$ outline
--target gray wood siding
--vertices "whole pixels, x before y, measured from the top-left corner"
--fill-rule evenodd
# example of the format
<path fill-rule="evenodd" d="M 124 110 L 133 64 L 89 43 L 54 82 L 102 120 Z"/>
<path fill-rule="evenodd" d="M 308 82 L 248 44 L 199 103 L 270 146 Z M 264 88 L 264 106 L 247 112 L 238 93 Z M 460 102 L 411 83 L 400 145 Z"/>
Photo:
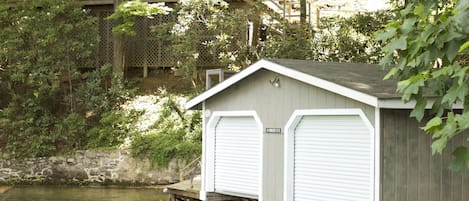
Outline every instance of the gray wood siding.
<path fill-rule="evenodd" d="M 264 128 L 282 128 L 282 133 L 287 122 L 295 109 L 319 109 L 342 108 L 359 108 L 363 110 L 372 124 L 374 124 L 374 108 L 364 104 L 330 92 L 266 70 L 261 70 L 250 76 L 211 98 L 206 101 L 206 109 L 210 109 L 212 112 L 217 111 L 256 110 L 263 124 Z M 264 201 L 279 201 L 283 200 L 284 141 L 284 136 L 276 134 L 264 134 L 263 183 Z M 277 76 L 280 78 L 280 88 L 276 88 L 270 85 L 269 81 Z"/>
<path fill-rule="evenodd" d="M 381 201 L 469 201 L 469 174 L 463 175 L 453 172 L 448 169 L 449 164 L 452 158 L 451 154 L 451 150 L 463 144 L 469 145 L 462 137 L 469 137 L 468 133 L 459 136 L 449 144 L 445 152 L 441 155 L 432 156 L 430 147 L 431 143 L 431 136 L 425 134 L 419 129 L 419 125 L 417 121 L 409 118 L 410 111 L 406 110 L 381 110 L 381 186 Z"/>

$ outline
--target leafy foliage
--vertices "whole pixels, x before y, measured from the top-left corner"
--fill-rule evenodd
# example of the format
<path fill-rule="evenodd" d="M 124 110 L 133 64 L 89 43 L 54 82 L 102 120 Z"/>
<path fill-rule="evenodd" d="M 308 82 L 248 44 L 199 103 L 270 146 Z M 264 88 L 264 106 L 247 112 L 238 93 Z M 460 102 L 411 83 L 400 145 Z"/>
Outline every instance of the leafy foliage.
<path fill-rule="evenodd" d="M 258 15 L 261 7 L 257 5 L 242 9 L 232 8 L 230 4 L 222 0 L 194 0 L 180 2 L 177 8 L 177 22 L 153 27 L 157 39 L 171 46 L 171 52 L 177 60 L 176 68 L 184 73 L 186 78 L 192 80 L 195 89 L 199 90 L 202 82 L 195 76 L 200 68 L 200 61 L 210 61 L 216 60 L 217 66 L 222 66 L 229 70 L 238 71 L 254 62 L 260 58 L 281 58 L 310 59 L 321 61 L 360 62 L 377 63 L 382 55 L 380 51 L 380 44 L 373 38 L 372 33 L 384 26 L 385 22 L 394 16 L 388 12 L 368 13 L 360 13 L 350 18 L 337 17 L 332 19 L 323 18 L 323 25 L 316 30 L 305 25 L 300 26 L 279 20 L 278 16 L 270 16 L 271 21 L 265 34 L 267 39 L 250 44 L 247 38 L 248 24 L 257 21 L 262 21 Z"/>
<path fill-rule="evenodd" d="M 380 52 L 381 45 L 373 38 L 373 33 L 383 27 L 387 21 L 394 17 L 392 13 L 382 11 L 370 13 L 359 13 L 348 18 L 344 17 L 324 18 L 321 19 L 321 26 L 315 29 L 309 27 L 301 26 L 294 28 L 288 23 L 283 24 L 279 27 L 272 27 L 260 54 L 264 57 L 300 59 L 310 59 L 318 61 L 350 62 L 373 63 L 378 63 L 382 55 Z M 278 30 L 283 30 L 287 34 L 278 33 Z"/>
<path fill-rule="evenodd" d="M 399 81 L 397 90 L 403 94 L 402 101 L 407 102 L 415 100 L 417 104 L 410 115 L 420 121 L 424 118 L 426 103 L 432 103 L 431 117 L 423 129 L 433 137 L 432 154 L 442 153 L 448 143 L 457 135 L 469 128 L 468 76 L 467 72 L 469 68 L 467 43 L 469 39 L 469 1 L 461 0 L 446 1 L 429 0 L 425 1 L 415 1 L 409 4 L 401 11 L 398 19 L 388 24 L 385 29 L 376 37 L 387 45 L 383 49 L 385 56 L 381 62 L 382 66 L 392 66 L 386 78 L 394 77 Z M 450 167 L 454 170 L 469 169 L 468 150 L 464 148 L 457 148 L 454 153 L 456 159 Z M 463 110 L 456 109 L 458 104 L 463 104 Z"/>
<path fill-rule="evenodd" d="M 228 2 L 221 0 L 193 0 L 191 1 L 181 1 L 175 10 L 177 11 L 177 21 L 166 24 L 153 27 L 153 29 L 158 40 L 164 40 L 171 48 L 171 52 L 174 58 L 177 58 L 176 68 L 184 74 L 186 79 L 191 80 L 195 90 L 199 90 L 201 82 L 195 75 L 200 68 L 200 64 L 202 60 L 218 63 L 217 66 L 225 66 L 229 69 L 238 69 L 251 63 L 251 53 L 250 48 L 246 41 L 246 35 L 248 26 L 248 19 L 252 15 L 252 11 L 248 10 L 230 8 Z"/>
<path fill-rule="evenodd" d="M 185 111 L 183 108 L 187 99 L 181 96 L 169 94 L 162 89 L 162 93 L 157 102 L 158 107 L 157 111 L 158 115 L 153 125 L 144 131 L 142 135 L 135 136 L 131 143 L 132 154 L 136 157 L 144 157 L 148 158 L 154 163 L 159 166 L 165 166 L 169 163 L 171 159 L 178 159 L 188 161 L 200 155 L 201 153 L 201 142 L 202 138 L 201 123 L 201 115 L 200 111 Z"/>
<path fill-rule="evenodd" d="M 74 147 L 80 140 L 73 141 L 69 144 L 67 139 L 76 137 L 80 132 L 83 119 L 78 118 L 76 111 L 76 98 L 73 94 L 74 83 L 77 79 L 79 74 L 77 70 L 78 65 L 86 66 L 90 64 L 89 58 L 94 47 L 98 40 L 93 18 L 89 17 L 87 12 L 81 9 L 79 5 L 62 0 L 44 1 L 18 1 L 16 6 L 12 7 L 6 2 L 0 3 L 0 42 L 0 66 L 4 70 L 0 71 L 2 94 L 2 106 L 6 107 L 1 113 L 0 127 L 4 128 L 0 136 L 6 145 L 3 149 L 17 156 L 31 156 L 48 154 L 64 147 Z"/>
<path fill-rule="evenodd" d="M 147 17 L 151 18 L 155 15 L 160 14 L 168 14 L 172 9 L 164 5 L 164 3 L 156 3 L 150 4 L 146 2 L 142 2 L 141 0 L 131 0 L 123 3 L 118 6 L 114 13 L 107 18 L 108 19 L 120 20 L 121 23 L 112 28 L 113 33 L 128 35 L 129 36 L 135 36 L 136 34 L 135 29 L 134 31 L 135 18 L 140 16 L 143 17 Z"/>
<path fill-rule="evenodd" d="M 80 72 L 80 68 L 91 66 L 91 57 L 98 41 L 98 36 L 96 22 L 79 4 L 63 0 L 39 0 L 37 1 L 18 1 L 14 7 L 4 2 L 0 3 L 0 57 L 0 65 L 2 69 L 0 73 L 2 94 L 0 108 L 0 135 L 1 151 L 8 154 L 12 157 L 27 157 L 44 156 L 66 152 L 76 149 L 87 147 L 112 146 L 118 144 L 125 134 L 116 132 L 121 127 L 110 131 L 107 126 L 112 119 L 123 119 L 122 115 L 115 112 L 116 104 L 124 101 L 126 97 L 131 95 L 130 91 L 117 86 L 108 65 L 98 69 L 90 69 L 85 73 Z M 100 128 L 99 136 L 90 131 L 91 127 Z M 106 138 L 106 141 L 98 141 L 99 137 Z"/>

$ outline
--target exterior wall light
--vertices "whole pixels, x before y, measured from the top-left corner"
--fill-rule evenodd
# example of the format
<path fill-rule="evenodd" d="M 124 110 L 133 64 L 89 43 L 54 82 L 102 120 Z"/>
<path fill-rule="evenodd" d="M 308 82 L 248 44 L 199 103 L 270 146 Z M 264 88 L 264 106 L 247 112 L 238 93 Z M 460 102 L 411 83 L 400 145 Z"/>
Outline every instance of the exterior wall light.
<path fill-rule="evenodd" d="M 280 88 L 280 80 L 278 76 L 277 76 L 273 79 L 269 80 L 270 84 L 275 87 L 278 88 Z"/>

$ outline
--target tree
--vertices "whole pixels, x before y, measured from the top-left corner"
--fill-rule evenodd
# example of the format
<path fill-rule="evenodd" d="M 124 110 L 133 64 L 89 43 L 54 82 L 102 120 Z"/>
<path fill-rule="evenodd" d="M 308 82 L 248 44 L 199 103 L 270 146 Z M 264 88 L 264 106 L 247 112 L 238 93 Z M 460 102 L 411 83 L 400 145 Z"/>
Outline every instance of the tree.
<path fill-rule="evenodd" d="M 184 73 L 186 79 L 191 80 L 195 90 L 200 90 L 201 82 L 198 80 L 196 75 L 202 60 L 210 61 L 218 66 L 223 66 L 233 70 L 238 70 L 251 63 L 251 58 L 253 50 L 247 42 L 248 21 L 254 12 L 247 10 L 230 8 L 228 2 L 221 0 L 193 0 L 189 1 L 181 1 L 178 6 L 177 11 L 178 15 L 176 23 L 170 23 L 166 27 L 162 26 L 155 27 L 158 37 L 166 34 L 169 40 L 174 58 L 177 58 L 176 68 Z"/>
<path fill-rule="evenodd" d="M 307 10 L 306 6 L 307 6 L 306 0 L 300 0 L 300 24 L 304 25 L 305 23 L 306 25 L 306 20 Z"/>
<path fill-rule="evenodd" d="M 384 30 L 377 35 L 378 39 L 387 45 L 382 49 L 386 56 L 380 63 L 390 70 L 385 79 L 393 77 L 398 80 L 397 86 L 404 102 L 416 101 L 415 107 L 410 115 L 421 122 L 426 113 L 426 105 L 430 104 L 433 108 L 428 113 L 429 119 L 422 129 L 433 136 L 432 154 L 441 154 L 449 142 L 469 128 L 469 95 L 468 90 L 469 76 L 468 72 L 469 68 L 469 1 L 463 0 L 440 1 L 436 0 L 417 0 L 407 3 L 406 7 L 400 11 L 398 19 L 389 23 Z M 469 151 L 467 147 L 461 146 L 452 151 L 455 158 L 449 168 L 456 171 L 463 171 L 469 168 Z"/>
<path fill-rule="evenodd" d="M 14 7 L 8 2 L 0 2 L 0 56 L 0 76 L 2 92 L 2 104 L 5 108 L 0 113 L 0 126 L 4 130 L 0 135 L 1 141 L 7 143 L 1 149 L 17 155 L 29 156 L 44 155 L 54 151 L 65 144 L 72 146 L 81 141 L 77 140 L 69 143 L 65 138 L 77 135 L 82 127 L 83 119 L 76 115 L 77 107 L 77 98 L 74 94 L 75 86 L 79 79 L 78 67 L 92 66 L 90 57 L 98 41 L 98 35 L 94 20 L 78 3 L 62 0 L 39 0 L 35 1 L 17 1 Z"/>
<path fill-rule="evenodd" d="M 125 61 L 125 46 L 124 46 L 126 37 L 131 37 L 136 35 L 134 28 L 135 21 L 137 17 L 146 17 L 151 18 L 155 15 L 162 14 L 168 14 L 172 9 L 164 5 L 164 3 L 156 3 L 150 4 L 146 2 L 142 2 L 141 0 L 131 0 L 122 3 L 118 5 L 114 13 L 105 19 L 112 20 L 116 20 L 120 23 L 114 27 L 113 26 L 112 32 L 117 35 L 118 39 L 116 42 L 119 54 L 115 55 L 116 56 L 115 61 L 113 65 L 113 71 L 115 76 L 122 78 L 124 77 Z"/>
<path fill-rule="evenodd" d="M 388 20 L 394 17 L 390 12 L 379 11 L 381 12 L 363 13 L 359 13 L 350 17 L 346 17 L 323 18 L 321 26 L 311 31 L 312 28 L 307 26 L 301 26 L 297 28 L 291 28 L 290 24 L 286 23 L 269 28 L 268 36 L 259 54 L 263 57 L 274 58 L 309 59 L 317 61 L 350 62 L 373 63 L 378 63 L 382 55 L 380 52 L 381 45 L 373 37 L 373 33 L 378 30 L 382 29 Z M 277 30 L 285 30 L 286 34 L 279 34 Z"/>

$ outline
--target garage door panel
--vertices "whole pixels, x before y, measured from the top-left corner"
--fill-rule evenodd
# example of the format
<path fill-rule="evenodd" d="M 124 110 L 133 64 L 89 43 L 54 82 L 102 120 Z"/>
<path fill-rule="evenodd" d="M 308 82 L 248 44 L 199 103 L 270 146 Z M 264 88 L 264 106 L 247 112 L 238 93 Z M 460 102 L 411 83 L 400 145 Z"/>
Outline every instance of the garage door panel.
<path fill-rule="evenodd" d="M 294 133 L 293 168 L 293 193 L 295 201 L 308 201 L 312 200 L 333 201 L 351 200 L 364 201 L 372 200 L 371 187 L 372 189 L 372 169 L 370 160 L 372 159 L 372 142 L 369 129 L 359 115 L 316 115 L 314 116 L 305 116 L 301 119 L 296 128 Z"/>
<path fill-rule="evenodd" d="M 221 117 L 215 129 L 215 192 L 228 192 L 236 194 L 244 194 L 256 196 L 258 195 L 259 183 L 260 165 L 259 156 L 261 147 L 260 146 L 260 128 L 253 117 Z"/>

